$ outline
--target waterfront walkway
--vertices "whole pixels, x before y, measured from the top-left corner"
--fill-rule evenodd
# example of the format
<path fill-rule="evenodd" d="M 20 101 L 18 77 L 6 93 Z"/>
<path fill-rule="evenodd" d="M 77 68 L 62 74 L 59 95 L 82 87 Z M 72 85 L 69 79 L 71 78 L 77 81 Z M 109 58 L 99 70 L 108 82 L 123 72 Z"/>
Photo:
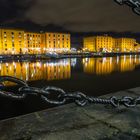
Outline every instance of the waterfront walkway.
<path fill-rule="evenodd" d="M 11 119 L 0 122 L 0 140 L 97 140 L 125 140 L 123 139 L 130 140 L 135 140 L 140 139 L 140 106 L 133 108 L 128 108 L 122 107 L 118 109 L 115 109 L 110 106 L 98 105 L 93 104 L 85 107 L 79 107 L 74 104 L 69 104 L 63 106 L 39 112 L 37 112 L 27 115 Z M 140 87 L 138 88 L 131 89 L 114 93 L 104 96 L 105 97 L 115 96 L 119 97 L 128 95 L 133 97 L 140 96 Z"/>
<path fill-rule="evenodd" d="M 94 58 L 103 57 L 113 57 L 125 55 L 140 55 L 140 52 L 136 52 L 138 53 L 76 53 L 60 54 L 55 54 L 57 55 L 51 54 L 25 54 L 9 55 L 0 55 L 0 61 L 11 61 L 18 60 L 22 61 L 27 60 L 38 60 L 36 59 L 43 60 L 41 59 L 45 60 L 52 59 L 57 59 L 72 58 L 78 58 L 93 57 L 93 58 L 96 57 Z"/>

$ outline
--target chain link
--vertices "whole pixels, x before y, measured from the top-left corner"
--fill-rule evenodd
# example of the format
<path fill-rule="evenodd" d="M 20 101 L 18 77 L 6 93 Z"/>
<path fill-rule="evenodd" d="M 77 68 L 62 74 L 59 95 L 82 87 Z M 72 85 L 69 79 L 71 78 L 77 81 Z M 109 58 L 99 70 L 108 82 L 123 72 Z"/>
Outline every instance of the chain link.
<path fill-rule="evenodd" d="M 96 104 L 112 105 L 114 107 L 119 107 L 122 105 L 126 107 L 134 107 L 139 104 L 140 104 L 140 97 L 133 98 L 133 97 L 126 96 L 121 98 L 118 98 L 114 96 L 108 99 L 99 98 L 91 97 L 88 96 L 83 93 L 79 92 L 75 92 L 69 93 L 64 91 L 63 89 L 55 87 L 50 87 L 42 88 L 31 87 L 24 81 L 13 77 L 7 76 L 0 76 L 0 83 L 1 87 L 5 87 L 4 86 L 3 82 L 8 81 L 12 82 L 20 86 L 18 90 L 18 93 L 8 92 L 1 89 L 0 90 L 0 95 L 11 99 L 22 100 L 24 99 L 29 95 L 39 96 L 42 100 L 50 104 L 57 105 L 62 105 L 70 101 L 74 102 L 75 103 L 80 106 L 84 106 L 91 103 Z M 50 97 L 51 96 L 53 97 Z"/>

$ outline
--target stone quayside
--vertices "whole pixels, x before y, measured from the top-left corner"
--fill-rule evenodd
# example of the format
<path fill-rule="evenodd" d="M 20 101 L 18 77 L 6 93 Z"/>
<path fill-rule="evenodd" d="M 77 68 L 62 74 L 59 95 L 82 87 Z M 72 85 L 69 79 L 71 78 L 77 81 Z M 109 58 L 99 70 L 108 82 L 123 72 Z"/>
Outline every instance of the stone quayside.
<path fill-rule="evenodd" d="M 17 139 L 36 140 L 43 140 L 47 139 L 52 140 L 90 140 L 94 139 L 101 140 L 107 140 L 111 139 L 120 140 L 120 139 L 135 140 L 140 139 L 140 116 L 139 118 L 140 112 L 140 106 L 133 108 L 127 108 L 123 107 L 117 108 L 113 108 L 110 106 L 98 105 L 92 104 L 85 107 L 80 107 L 73 104 L 66 105 L 38 112 L 23 116 L 1 121 L 0 124 L 0 140 L 13 140 Z M 135 97 L 140 96 L 140 87 L 136 88 L 109 94 L 101 97 L 107 98 L 113 96 L 117 96 L 118 98 L 124 96 L 130 96 Z"/>

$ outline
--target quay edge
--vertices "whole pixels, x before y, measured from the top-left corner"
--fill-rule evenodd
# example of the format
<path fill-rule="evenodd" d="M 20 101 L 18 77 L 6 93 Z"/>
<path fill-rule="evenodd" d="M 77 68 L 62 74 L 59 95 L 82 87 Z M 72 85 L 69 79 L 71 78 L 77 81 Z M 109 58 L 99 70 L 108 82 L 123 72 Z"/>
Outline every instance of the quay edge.
<path fill-rule="evenodd" d="M 93 139 L 98 140 L 111 140 L 113 139 L 118 140 L 123 139 L 132 140 L 136 140 L 140 138 L 140 106 L 133 108 L 119 107 L 121 108 L 113 108 L 110 106 L 98 105 L 92 104 L 84 107 L 80 107 L 74 104 L 69 104 L 62 106 L 43 111 L 37 112 L 23 116 L 1 121 L 0 124 L 0 140 L 14 140 L 18 139 L 33 140 L 47 140 L 45 139 L 52 140 L 89 140 Z M 140 87 L 121 91 L 103 96 L 101 98 L 108 98 L 111 96 L 117 96 L 118 98 L 124 96 L 130 96 L 135 97 L 140 96 Z"/>

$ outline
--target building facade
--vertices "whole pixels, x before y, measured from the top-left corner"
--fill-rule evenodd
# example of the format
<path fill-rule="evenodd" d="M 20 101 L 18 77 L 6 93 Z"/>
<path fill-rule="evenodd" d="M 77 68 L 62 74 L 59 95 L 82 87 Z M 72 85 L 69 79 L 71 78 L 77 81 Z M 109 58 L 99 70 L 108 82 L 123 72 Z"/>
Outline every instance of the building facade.
<path fill-rule="evenodd" d="M 32 54 L 41 54 L 43 50 L 42 51 L 43 43 L 42 41 L 41 43 L 41 38 L 42 34 L 38 33 L 26 32 L 24 34 L 24 48 L 25 52 L 23 53 Z"/>
<path fill-rule="evenodd" d="M 95 52 L 112 52 L 114 47 L 114 38 L 113 38 L 109 36 L 98 36 L 94 37 L 90 37 L 84 38 L 84 50 Z"/>
<path fill-rule="evenodd" d="M 51 52 L 61 53 L 64 52 L 70 52 L 71 44 L 71 39 L 70 34 L 60 33 L 43 33 L 27 32 L 23 30 L 9 29 L 0 29 L 0 54 L 41 54 Z"/>
<path fill-rule="evenodd" d="M 120 39 L 116 39 L 115 42 L 115 47 L 117 52 L 135 52 L 135 48 L 136 40 L 131 38 L 118 38 Z"/>
<path fill-rule="evenodd" d="M 23 50 L 24 46 L 24 31 L 20 30 L 3 29 L 0 29 L 0 54 L 21 54 Z"/>
<path fill-rule="evenodd" d="M 83 51 L 98 52 L 138 52 L 139 50 L 139 46 L 135 39 L 131 38 L 115 38 L 108 36 L 104 35 L 106 36 L 102 36 L 88 37 L 84 38 L 83 44 L 84 43 Z"/>
<path fill-rule="evenodd" d="M 56 52 L 61 53 L 66 52 L 70 52 L 70 48 L 71 44 L 70 46 L 71 41 L 70 38 L 70 34 L 56 33 L 46 33 L 42 34 L 42 41 L 44 45 L 43 49 L 43 53 L 52 52 Z"/>
<path fill-rule="evenodd" d="M 84 46 L 83 51 L 84 51 L 96 52 L 96 37 L 86 37 L 85 39 L 84 37 L 83 46 Z"/>

